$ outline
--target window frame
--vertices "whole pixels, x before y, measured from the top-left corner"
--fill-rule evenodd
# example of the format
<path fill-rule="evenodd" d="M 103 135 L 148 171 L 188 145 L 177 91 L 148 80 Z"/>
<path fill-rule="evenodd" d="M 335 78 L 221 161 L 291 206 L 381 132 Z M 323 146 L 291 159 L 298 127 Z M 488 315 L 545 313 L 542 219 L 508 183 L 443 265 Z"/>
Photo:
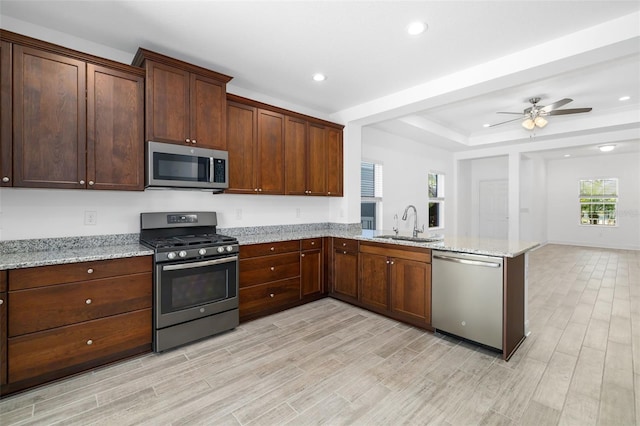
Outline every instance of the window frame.
<path fill-rule="evenodd" d="M 433 170 L 428 172 L 427 181 L 427 225 L 429 230 L 437 230 L 444 229 L 445 225 L 444 213 L 445 209 L 445 173 Z M 435 226 L 431 226 L 431 209 L 432 205 L 437 205 L 438 212 L 437 215 L 440 222 Z M 436 195 L 432 196 L 431 176 L 436 175 Z"/>
<path fill-rule="evenodd" d="M 598 178 L 584 178 L 578 179 L 578 222 L 579 226 L 590 227 L 597 227 L 614 228 L 619 226 L 618 220 L 619 184 L 619 178 L 613 177 L 600 177 Z M 598 194 L 593 194 L 593 190 L 595 182 L 598 182 L 602 188 L 602 192 Z M 607 182 L 611 183 L 615 183 L 615 191 L 607 193 Z M 613 212 L 612 219 L 604 213 L 595 213 L 600 211 L 605 212 Z M 591 189 L 589 193 L 584 192 L 587 181 Z M 593 206 L 602 206 L 601 209 L 594 209 Z M 592 206 L 585 211 L 584 206 Z M 612 208 L 607 209 L 607 206 L 612 206 Z M 594 213 L 599 216 L 594 218 Z"/>
<path fill-rule="evenodd" d="M 362 167 L 363 163 L 370 164 L 374 166 L 373 186 L 374 196 L 362 196 L 362 181 L 361 184 L 361 199 L 360 203 L 362 209 L 362 204 L 367 203 L 371 203 L 375 204 L 375 214 L 373 228 L 365 228 L 363 225 L 362 229 L 368 229 L 379 230 L 382 226 L 382 207 L 383 193 L 382 189 L 383 183 L 383 163 L 377 161 L 362 159 L 361 162 L 361 180 L 362 178 Z M 361 215 L 361 226 L 363 219 Z"/>

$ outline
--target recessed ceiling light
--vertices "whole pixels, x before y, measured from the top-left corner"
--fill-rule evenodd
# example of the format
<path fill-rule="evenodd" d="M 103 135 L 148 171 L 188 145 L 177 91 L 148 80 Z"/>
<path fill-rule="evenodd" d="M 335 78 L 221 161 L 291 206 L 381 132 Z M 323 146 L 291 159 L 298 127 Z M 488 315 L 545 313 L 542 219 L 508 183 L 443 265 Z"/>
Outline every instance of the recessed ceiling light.
<path fill-rule="evenodd" d="M 616 145 L 603 145 L 598 147 L 601 152 L 609 152 L 614 150 Z"/>
<path fill-rule="evenodd" d="M 619 98 L 619 101 L 625 101 L 630 99 L 630 96 L 623 96 Z"/>
<path fill-rule="evenodd" d="M 571 154 L 564 154 L 564 157 L 567 158 L 571 157 Z"/>
<path fill-rule="evenodd" d="M 317 73 L 312 76 L 313 80 L 317 82 L 325 81 L 326 80 L 326 76 L 324 74 L 320 73 Z"/>
<path fill-rule="evenodd" d="M 427 27 L 427 24 L 423 22 L 412 22 L 414 23 L 410 23 L 407 27 L 407 30 L 408 34 L 413 35 L 417 35 L 421 34 L 426 31 Z"/>
<path fill-rule="evenodd" d="M 487 123 L 486 123 L 482 125 L 484 126 L 482 127 L 487 128 L 491 126 L 491 124 Z"/>

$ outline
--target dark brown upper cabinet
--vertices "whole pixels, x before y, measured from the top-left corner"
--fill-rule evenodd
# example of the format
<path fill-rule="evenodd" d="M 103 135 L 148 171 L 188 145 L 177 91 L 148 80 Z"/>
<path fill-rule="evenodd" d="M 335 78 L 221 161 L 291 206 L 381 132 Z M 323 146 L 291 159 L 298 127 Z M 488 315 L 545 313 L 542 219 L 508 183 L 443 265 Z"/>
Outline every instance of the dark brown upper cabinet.
<path fill-rule="evenodd" d="M 144 184 L 144 113 L 144 70 L 104 59 L 2 30 L 0 34 L 2 38 L 2 171 L 5 185 L 17 187 L 37 187 L 44 188 L 144 190 Z"/>
<path fill-rule="evenodd" d="M 146 140 L 152 141 L 192 145 L 196 147 L 227 150 L 226 124 L 226 84 L 230 81 L 231 77 L 140 48 L 134 58 L 133 65 L 145 67 L 146 71 Z"/>

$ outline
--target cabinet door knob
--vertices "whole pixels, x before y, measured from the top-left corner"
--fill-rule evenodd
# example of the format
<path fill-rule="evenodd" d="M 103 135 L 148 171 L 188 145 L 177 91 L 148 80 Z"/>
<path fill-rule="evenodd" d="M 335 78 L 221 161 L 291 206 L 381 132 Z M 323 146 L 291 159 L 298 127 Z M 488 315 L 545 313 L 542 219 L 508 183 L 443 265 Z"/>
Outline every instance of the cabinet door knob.
<path fill-rule="evenodd" d="M 347 252 L 348 251 L 343 251 L 343 255 L 344 253 L 346 256 Z"/>
<path fill-rule="evenodd" d="M 391 262 L 388 260 L 385 262 L 388 264 Z"/>
<path fill-rule="evenodd" d="M 301 257 L 305 257 L 305 256 L 304 252 L 302 255 L 301 253 Z"/>
<path fill-rule="evenodd" d="M 79 183 L 79 184 L 84 185 L 85 183 L 85 181 L 84 180 L 80 180 Z"/>
<path fill-rule="evenodd" d="M 258 189 L 256 188 L 253 190 L 256 192 L 258 192 Z"/>
<path fill-rule="evenodd" d="M 93 268 L 89 268 L 87 271 L 88 274 L 92 274 L 94 272 Z"/>
<path fill-rule="evenodd" d="M 261 192 L 263 191 L 262 188 L 259 188 L 258 191 Z"/>
<path fill-rule="evenodd" d="M 389 262 L 393 265 L 394 263 L 394 261 Z"/>
<path fill-rule="evenodd" d="M 92 303 L 92 299 L 88 298 L 90 299 L 86 299 L 85 303 L 88 305 L 90 305 Z"/>
<path fill-rule="evenodd" d="M 2 178 L 2 182 L 6 183 L 10 181 L 10 178 L 6 176 Z"/>
<path fill-rule="evenodd" d="M 0 304 L 1 306 L 4 302 L 3 299 L 0 299 Z"/>
<path fill-rule="evenodd" d="M 331 192 L 326 193 L 329 195 L 331 195 Z"/>
<path fill-rule="evenodd" d="M 313 241 L 312 240 L 311 245 L 315 245 L 315 241 Z"/>
<path fill-rule="evenodd" d="M 92 345 L 93 343 L 94 342 L 90 339 L 88 340 L 87 340 L 86 344 L 88 345 Z"/>
<path fill-rule="evenodd" d="M 196 144 L 197 142 L 194 138 L 192 141 L 192 144 Z"/>
<path fill-rule="evenodd" d="M 270 267 L 270 269 L 271 271 L 275 271 L 275 267 L 271 266 L 273 267 Z"/>
<path fill-rule="evenodd" d="M 270 293 L 270 297 L 273 298 L 274 296 L 274 294 L 272 293 Z"/>
<path fill-rule="evenodd" d="M 91 180 L 87 183 L 91 186 L 95 185 L 94 184 L 94 181 L 91 181 Z"/>
<path fill-rule="evenodd" d="M 187 143 L 191 143 L 191 142 L 190 138 L 188 138 L 184 141 Z"/>
<path fill-rule="evenodd" d="M 270 250 L 270 251 L 274 251 L 275 249 L 275 247 L 271 247 Z"/>

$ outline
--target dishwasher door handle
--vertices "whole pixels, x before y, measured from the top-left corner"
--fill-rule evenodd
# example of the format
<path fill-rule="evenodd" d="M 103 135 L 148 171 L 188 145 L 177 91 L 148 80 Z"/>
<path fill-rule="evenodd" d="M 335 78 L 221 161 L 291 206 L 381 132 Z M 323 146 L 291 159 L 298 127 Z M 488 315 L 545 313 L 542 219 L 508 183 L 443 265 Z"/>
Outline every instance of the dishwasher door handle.
<path fill-rule="evenodd" d="M 464 259 L 439 255 L 433 255 L 433 258 L 446 261 L 463 264 L 467 265 L 480 266 L 485 267 L 498 268 L 502 266 L 498 263 L 475 260 Z"/>

